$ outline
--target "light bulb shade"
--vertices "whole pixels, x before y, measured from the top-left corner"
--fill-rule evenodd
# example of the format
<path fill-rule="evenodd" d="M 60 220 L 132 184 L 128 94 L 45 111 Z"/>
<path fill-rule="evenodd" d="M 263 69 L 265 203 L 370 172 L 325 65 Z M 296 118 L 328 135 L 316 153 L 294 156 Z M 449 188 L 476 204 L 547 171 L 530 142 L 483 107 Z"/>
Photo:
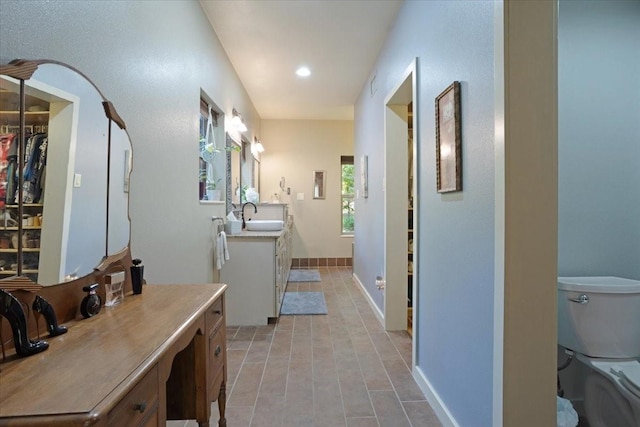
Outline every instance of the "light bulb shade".
<path fill-rule="evenodd" d="M 241 115 L 239 114 L 235 108 L 232 111 L 233 116 L 231 122 L 236 129 L 241 132 L 245 132 L 248 130 L 243 120 Z"/>
<path fill-rule="evenodd" d="M 264 147 L 261 142 L 258 141 L 255 146 L 255 149 L 257 153 L 261 153 L 265 151 Z"/>
<path fill-rule="evenodd" d="M 311 72 L 309 68 L 305 66 L 301 66 L 296 70 L 296 74 L 300 77 L 307 77 L 311 75 Z"/>

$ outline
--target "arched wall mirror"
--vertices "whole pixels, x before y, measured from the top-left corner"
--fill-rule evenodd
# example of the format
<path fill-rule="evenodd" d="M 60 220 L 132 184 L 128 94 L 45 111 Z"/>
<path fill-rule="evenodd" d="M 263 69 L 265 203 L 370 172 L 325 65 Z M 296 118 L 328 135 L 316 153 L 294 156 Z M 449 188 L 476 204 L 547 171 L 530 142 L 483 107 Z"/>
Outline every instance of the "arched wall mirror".
<path fill-rule="evenodd" d="M 0 280 L 22 275 L 41 285 L 52 285 L 89 275 L 109 256 L 129 247 L 130 225 L 128 213 L 128 179 L 131 168 L 131 144 L 124 124 L 113 107 L 83 74 L 69 66 L 55 61 L 39 60 L 35 61 L 16 61 L 0 66 L 0 132 L 2 140 L 0 182 L 3 192 L 0 198 Z"/>

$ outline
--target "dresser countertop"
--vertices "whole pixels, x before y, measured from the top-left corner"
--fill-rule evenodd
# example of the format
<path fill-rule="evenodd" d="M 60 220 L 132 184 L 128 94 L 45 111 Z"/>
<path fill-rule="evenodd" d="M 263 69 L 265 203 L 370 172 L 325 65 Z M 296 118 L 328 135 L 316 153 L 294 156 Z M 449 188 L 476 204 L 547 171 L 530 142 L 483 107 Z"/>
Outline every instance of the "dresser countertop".
<path fill-rule="evenodd" d="M 95 317 L 66 323 L 69 333 L 53 338 L 46 338 L 50 345 L 46 351 L 29 357 L 16 359 L 0 365 L 0 424 L 7 422 L 8 417 L 21 416 L 37 416 L 63 414 L 89 414 L 106 401 L 115 401 L 123 396 L 127 385 L 142 377 L 174 343 L 188 327 L 200 318 L 203 323 L 205 309 L 222 296 L 226 288 L 225 284 L 177 285 L 145 285 L 142 295 L 128 295 L 122 303 L 112 307 L 104 307 Z"/>

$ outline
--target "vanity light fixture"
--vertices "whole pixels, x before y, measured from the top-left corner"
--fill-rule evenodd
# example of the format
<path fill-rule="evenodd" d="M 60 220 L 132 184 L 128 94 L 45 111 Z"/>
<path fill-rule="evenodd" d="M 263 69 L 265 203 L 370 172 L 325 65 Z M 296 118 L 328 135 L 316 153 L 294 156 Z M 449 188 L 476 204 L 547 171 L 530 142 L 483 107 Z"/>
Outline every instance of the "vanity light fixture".
<path fill-rule="evenodd" d="M 296 75 L 297 75 L 300 77 L 307 77 L 311 75 L 311 72 L 309 68 L 305 66 L 300 66 L 296 71 Z"/>
<path fill-rule="evenodd" d="M 264 147 L 260 140 L 256 137 L 254 137 L 254 149 L 256 153 L 261 153 L 265 151 Z"/>
<path fill-rule="evenodd" d="M 242 132 L 246 132 L 247 128 L 243 121 L 242 116 L 239 114 L 235 108 L 232 111 L 233 116 L 231 121 L 238 131 Z"/>

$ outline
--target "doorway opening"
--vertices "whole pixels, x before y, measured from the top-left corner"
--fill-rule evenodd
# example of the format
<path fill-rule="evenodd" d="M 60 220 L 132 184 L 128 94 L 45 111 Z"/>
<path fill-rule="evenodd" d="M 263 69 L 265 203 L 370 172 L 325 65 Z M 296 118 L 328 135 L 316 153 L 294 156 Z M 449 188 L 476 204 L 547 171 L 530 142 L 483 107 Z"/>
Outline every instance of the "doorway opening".
<path fill-rule="evenodd" d="M 413 336 L 417 335 L 418 292 L 417 287 L 419 270 L 418 259 L 419 246 L 418 241 L 418 180 L 413 178 L 418 176 L 418 119 L 417 91 L 417 60 L 414 60 L 403 75 L 401 81 L 389 94 L 385 100 L 385 190 L 384 195 L 385 217 L 385 245 L 384 256 L 386 285 L 385 289 L 384 318 L 386 330 L 394 331 L 405 330 Z M 414 356 L 415 361 L 415 340 L 413 340 Z"/>

